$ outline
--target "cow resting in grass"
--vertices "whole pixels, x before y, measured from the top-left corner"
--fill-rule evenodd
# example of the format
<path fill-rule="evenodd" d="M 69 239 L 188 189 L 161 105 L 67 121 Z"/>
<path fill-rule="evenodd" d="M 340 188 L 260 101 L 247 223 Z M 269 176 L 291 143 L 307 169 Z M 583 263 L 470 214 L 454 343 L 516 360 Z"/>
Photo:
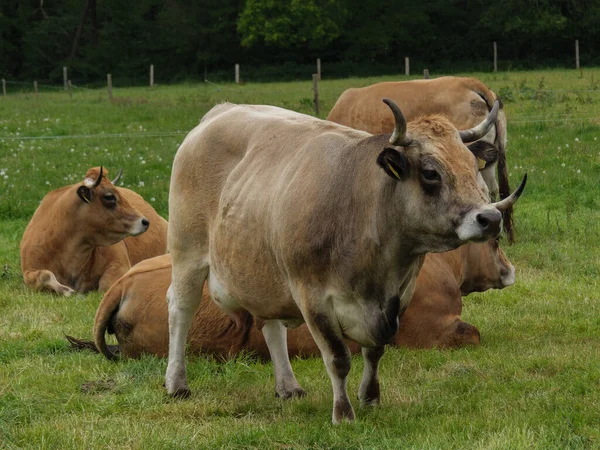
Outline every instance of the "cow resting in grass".
<path fill-rule="evenodd" d="M 458 129 L 472 128 L 485 119 L 492 108 L 497 96 L 482 82 L 473 78 L 447 76 L 429 80 L 416 80 L 397 82 L 383 82 L 361 88 L 349 88 L 341 94 L 327 117 L 328 120 L 375 134 L 393 131 L 394 123 L 381 99 L 386 97 L 398 104 L 408 122 L 424 115 L 443 114 Z M 496 200 L 499 193 L 502 199 L 510 194 L 505 152 L 507 136 L 506 116 L 501 104 L 496 121 L 487 133 L 481 139 L 469 141 L 468 147 L 479 159 L 482 175 L 489 188 L 492 200 Z M 504 213 L 504 225 L 509 241 L 513 242 L 512 209 L 508 208 Z M 498 182 L 496 178 L 496 169 L 498 169 Z"/>
<path fill-rule="evenodd" d="M 26 285 L 37 290 L 47 290 L 68 296 L 75 292 L 83 293 L 93 290 L 105 291 L 135 264 L 145 259 L 167 253 L 167 224 L 141 196 L 129 189 L 116 187 L 116 183 L 121 174 L 112 182 L 106 178 L 107 171 L 101 167 L 89 169 L 83 182 L 57 189 L 47 194 L 35 212 L 24 233 L 20 247 L 22 272 Z"/>
<path fill-rule="evenodd" d="M 479 174 L 476 160 L 462 141 L 487 134 L 499 107 L 476 129 L 459 132 L 442 115 L 427 116 L 407 124 L 395 103 L 386 100 L 393 112 L 396 124 L 393 135 L 374 135 L 276 107 L 224 104 L 214 107 L 187 136 L 175 156 L 170 183 L 168 240 L 172 258 L 172 281 L 168 290 L 169 312 L 169 355 L 165 387 L 172 396 L 188 396 L 185 356 L 186 337 L 202 296 L 203 285 L 207 278 L 210 295 L 225 311 L 242 321 L 247 312 L 264 322 L 263 333 L 274 365 L 276 394 L 285 398 L 304 394 L 292 371 L 287 350 L 285 326 L 296 326 L 305 321 L 321 353 L 333 387 L 333 423 L 354 419 L 354 411 L 347 394 L 346 383 L 350 367 L 350 353 L 344 338 L 359 343 L 366 363 L 358 394 L 362 404 L 379 404 L 378 366 L 385 346 L 397 332 L 399 312 L 407 307 L 426 253 L 448 251 L 470 241 L 484 241 L 500 233 L 501 211 L 516 201 L 524 186 L 525 180 L 514 194 L 497 204 L 489 204 L 485 185 Z"/>
<path fill-rule="evenodd" d="M 404 314 L 399 315 L 399 328 L 390 345 L 413 348 L 455 348 L 467 345 L 477 345 L 480 341 L 479 331 L 472 325 L 460 320 L 462 305 L 461 296 L 494 288 L 501 289 L 515 283 L 515 271 L 498 244 L 498 237 L 483 243 L 470 243 L 449 252 L 427 254 L 416 282 L 414 294 Z M 167 254 L 140 262 L 113 285 L 105 295 L 97 310 L 94 327 L 95 343 L 69 338 L 74 346 L 96 349 L 110 359 L 117 358 L 116 353 L 135 359 L 145 353 L 165 357 L 168 353 L 168 316 L 166 294 L 171 281 L 171 256 Z M 188 352 L 194 354 L 208 354 L 225 360 L 246 350 L 264 359 L 270 358 L 259 324 L 247 313 L 245 320 L 235 321 L 211 300 L 205 282 L 202 301 L 195 315 L 188 336 Z M 288 352 L 291 357 L 319 355 L 319 351 L 305 324 L 287 331 Z M 116 348 L 106 344 L 106 333 L 115 334 L 119 344 Z M 352 353 L 358 353 L 361 349 L 355 342 L 346 341 Z"/>

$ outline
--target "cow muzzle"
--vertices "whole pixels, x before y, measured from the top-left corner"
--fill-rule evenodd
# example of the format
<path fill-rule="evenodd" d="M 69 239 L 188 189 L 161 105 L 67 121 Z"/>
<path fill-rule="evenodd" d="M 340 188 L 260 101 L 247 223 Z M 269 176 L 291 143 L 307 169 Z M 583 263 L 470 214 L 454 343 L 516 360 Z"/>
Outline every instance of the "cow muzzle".
<path fill-rule="evenodd" d="M 464 242 L 472 241 L 477 242 L 481 242 L 498 235 L 501 231 L 502 219 L 502 215 L 499 210 L 489 205 L 474 209 L 465 215 L 462 222 L 457 229 L 457 234 L 460 240 Z"/>
<path fill-rule="evenodd" d="M 134 224 L 131 230 L 130 231 L 130 235 L 135 236 L 139 235 L 143 233 L 148 230 L 150 223 L 148 219 L 144 217 L 140 217 Z"/>
<path fill-rule="evenodd" d="M 516 274 L 514 266 L 510 263 L 506 269 L 502 271 L 501 276 L 501 285 L 500 289 L 511 286 L 515 283 L 516 279 Z"/>
<path fill-rule="evenodd" d="M 470 241 L 477 242 L 481 242 L 496 236 L 500 233 L 502 224 L 502 212 L 513 206 L 517 201 L 524 190 L 527 180 L 527 174 L 525 174 L 522 181 L 516 190 L 509 196 L 501 201 L 479 207 L 474 209 L 465 215 L 461 223 L 456 230 L 458 236 L 461 241 L 466 242 Z"/>

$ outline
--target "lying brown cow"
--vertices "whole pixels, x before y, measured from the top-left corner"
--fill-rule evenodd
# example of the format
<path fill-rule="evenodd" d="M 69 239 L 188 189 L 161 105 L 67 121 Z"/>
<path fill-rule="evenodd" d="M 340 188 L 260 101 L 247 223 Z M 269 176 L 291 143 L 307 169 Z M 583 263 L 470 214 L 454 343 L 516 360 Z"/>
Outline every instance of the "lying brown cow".
<path fill-rule="evenodd" d="M 327 120 L 375 134 L 393 131 L 394 123 L 385 104 L 381 102 L 381 98 L 388 98 L 396 102 L 409 122 L 423 115 L 444 114 L 457 129 L 465 129 L 473 127 L 483 120 L 491 109 L 497 97 L 486 85 L 477 79 L 447 76 L 429 80 L 417 80 L 397 82 L 382 82 L 367 87 L 347 89 L 339 98 L 328 115 Z M 510 194 L 505 155 L 507 132 L 505 114 L 501 104 L 494 127 L 481 139 L 468 145 L 469 149 L 480 158 L 481 173 L 490 191 L 490 197 L 495 200 L 499 192 L 502 199 Z M 509 240 L 513 240 L 511 208 L 504 213 L 504 224 Z M 496 179 L 496 168 L 498 168 L 499 187 Z"/>
<path fill-rule="evenodd" d="M 461 295 L 493 288 L 501 289 L 513 284 L 515 280 L 514 269 L 494 238 L 485 243 L 471 243 L 450 252 L 428 255 L 417 279 L 416 288 L 409 306 L 401 317 L 399 329 L 391 345 L 414 348 L 450 348 L 479 344 L 480 336 L 477 328 L 460 320 L 462 305 Z M 164 255 L 141 262 L 134 267 L 106 293 L 97 311 L 94 330 L 96 348 L 110 359 L 115 358 L 115 350 L 106 344 L 106 332 L 114 333 L 119 343 L 120 353 L 134 359 L 143 354 L 154 354 L 165 358 L 168 353 L 168 317 L 166 293 L 171 280 L 171 255 Z M 210 300 L 206 285 L 203 300 L 196 314 L 188 337 L 189 351 L 194 354 L 209 354 L 224 359 L 244 351 L 252 352 L 264 359 L 270 358 L 267 346 L 255 320 L 249 315 L 237 323 Z M 305 324 L 295 329 L 288 329 L 288 347 L 290 356 L 308 356 L 319 355 L 319 350 Z M 360 347 L 355 343 L 347 341 L 353 353 L 359 353 Z"/>
<path fill-rule="evenodd" d="M 142 260 L 167 253 L 167 224 L 141 196 L 128 189 L 115 187 L 121 172 L 113 182 L 106 178 L 107 172 L 102 167 L 89 169 L 83 182 L 57 189 L 47 194 L 35 212 L 24 233 L 20 247 L 22 272 L 26 285 L 37 290 L 48 290 L 68 296 L 75 292 L 84 293 L 95 289 L 105 291 L 134 265 Z"/>

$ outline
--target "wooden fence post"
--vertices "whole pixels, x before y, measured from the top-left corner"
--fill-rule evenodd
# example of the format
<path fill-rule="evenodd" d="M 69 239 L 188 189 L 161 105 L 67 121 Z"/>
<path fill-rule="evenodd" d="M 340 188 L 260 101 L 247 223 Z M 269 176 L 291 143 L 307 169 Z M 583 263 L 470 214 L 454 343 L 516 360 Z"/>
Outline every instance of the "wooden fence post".
<path fill-rule="evenodd" d="M 33 85 L 34 87 L 34 94 L 37 98 L 38 94 L 38 85 L 37 81 L 34 81 Z"/>
<path fill-rule="evenodd" d="M 71 101 L 72 99 L 72 85 L 71 80 L 68 80 L 68 92 L 70 99 Z"/>
<path fill-rule="evenodd" d="M 317 73 L 319 81 L 321 80 L 321 62 L 320 58 L 317 58 Z"/>
<path fill-rule="evenodd" d="M 575 51 L 576 65 L 576 69 L 580 69 L 580 65 L 579 50 L 579 40 L 576 40 L 575 43 Z"/>
<path fill-rule="evenodd" d="M 65 91 L 68 89 L 67 78 L 67 67 L 65 66 L 63 66 L 63 77 L 64 89 Z"/>
<path fill-rule="evenodd" d="M 2 92 L 4 97 L 6 97 L 6 80 L 4 79 L 0 80 L 2 81 Z"/>
<path fill-rule="evenodd" d="M 318 74 L 317 75 L 316 73 L 312 75 L 313 83 L 314 98 L 315 112 L 318 117 L 319 114 L 319 102 L 318 83 L 319 79 Z"/>
<path fill-rule="evenodd" d="M 411 75 L 410 74 L 409 57 L 405 57 L 405 75 L 407 76 Z"/>
<path fill-rule="evenodd" d="M 153 87 L 154 83 L 154 66 L 152 63 L 150 66 L 150 84 L 149 84 L 151 88 Z"/>
<path fill-rule="evenodd" d="M 430 78 L 429 71 L 428 69 L 424 69 L 424 79 L 428 79 Z"/>
<path fill-rule="evenodd" d="M 107 74 L 107 88 L 109 99 L 112 99 L 112 78 L 111 74 Z"/>
<path fill-rule="evenodd" d="M 239 84 L 240 80 L 240 69 L 239 64 L 235 64 L 235 83 L 238 84 Z"/>
<path fill-rule="evenodd" d="M 495 40 L 493 43 L 493 72 L 497 72 L 497 44 Z"/>

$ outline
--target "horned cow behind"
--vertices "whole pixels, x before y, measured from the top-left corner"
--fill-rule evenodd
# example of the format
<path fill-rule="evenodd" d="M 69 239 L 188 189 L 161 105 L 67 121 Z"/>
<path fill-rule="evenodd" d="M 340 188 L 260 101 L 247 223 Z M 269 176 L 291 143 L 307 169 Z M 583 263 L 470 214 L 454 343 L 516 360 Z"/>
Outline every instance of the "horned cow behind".
<path fill-rule="evenodd" d="M 462 305 L 461 296 L 493 288 L 500 289 L 512 285 L 516 279 L 514 269 L 499 246 L 496 237 L 484 243 L 470 243 L 449 252 L 428 254 L 417 279 L 415 291 L 408 307 L 400 317 L 399 331 L 392 340 L 391 345 L 413 348 L 455 348 L 467 345 L 479 345 L 480 335 L 476 327 L 460 320 Z M 119 353 L 133 359 L 149 353 L 165 358 L 168 353 L 168 316 L 166 295 L 171 279 L 171 256 L 167 254 L 140 262 L 113 285 L 103 298 L 97 310 L 94 327 L 95 344 L 70 338 L 75 345 L 97 349 L 109 359 L 115 359 L 115 348 L 106 344 L 106 333 L 114 334 L 119 344 Z M 211 300 L 205 283 L 203 290 L 203 300 L 195 314 L 188 336 L 188 351 L 193 354 L 206 354 L 226 359 L 246 350 L 264 359 L 269 359 L 269 353 L 258 323 L 248 314 L 244 320 L 236 322 Z M 320 353 L 305 324 L 287 332 L 289 356 L 316 356 Z M 360 347 L 353 342 L 347 341 L 352 353 L 360 353 Z"/>
<path fill-rule="evenodd" d="M 83 182 L 57 189 L 47 194 L 35 212 L 24 233 L 20 247 L 22 272 L 26 285 L 37 290 L 48 290 L 68 296 L 75 292 L 83 293 L 97 289 L 104 292 L 133 265 L 145 259 L 167 253 L 167 222 L 138 194 L 128 189 L 115 186 L 121 173 L 113 182 L 106 178 L 107 172 L 101 167 L 89 169 Z"/>
<path fill-rule="evenodd" d="M 381 102 L 381 98 L 387 97 L 398 104 L 408 122 L 412 121 L 423 115 L 442 114 L 459 130 L 473 127 L 485 119 L 490 112 L 497 97 L 485 84 L 474 78 L 448 76 L 427 80 L 416 80 L 396 82 L 383 82 L 361 88 L 351 88 L 343 92 L 328 115 L 327 120 L 375 134 L 391 132 L 395 125 L 386 108 Z M 478 140 L 472 138 L 463 141 L 469 143 L 469 147 L 479 158 L 482 176 L 489 188 L 491 200 L 496 200 L 497 196 L 504 198 L 510 194 L 506 161 L 507 126 L 505 113 L 501 106 L 494 124 L 486 134 Z M 509 207 L 504 214 L 504 226 L 510 241 L 513 241 L 512 211 Z M 496 169 L 498 169 L 498 182 L 496 178 Z"/>
<path fill-rule="evenodd" d="M 366 363 L 358 395 L 362 404 L 379 404 L 378 366 L 385 346 L 398 331 L 398 313 L 408 306 L 425 253 L 447 251 L 470 241 L 484 241 L 500 233 L 502 210 L 514 203 L 524 188 L 524 181 L 516 193 L 498 204 L 490 204 L 474 157 L 464 145 L 457 129 L 441 116 L 427 116 L 407 124 L 396 104 L 387 100 L 397 122 L 392 136 L 370 134 L 272 106 L 219 105 L 211 110 L 181 144 L 173 164 L 169 202 L 169 243 L 173 265 L 169 297 L 169 358 L 165 384 L 168 393 L 175 396 L 189 396 L 185 362 L 186 337 L 202 295 L 203 284 L 207 278 L 210 294 L 223 309 L 242 320 L 247 312 L 266 322 L 262 329 L 274 365 L 276 393 L 283 398 L 305 394 L 294 376 L 289 360 L 284 325 L 296 326 L 305 321 L 321 352 L 333 389 L 333 423 L 354 419 L 354 411 L 345 389 L 350 366 L 350 353 L 343 338 L 359 343 Z M 493 112 L 474 132 L 481 135 L 487 134 L 499 106 L 495 105 Z"/>

